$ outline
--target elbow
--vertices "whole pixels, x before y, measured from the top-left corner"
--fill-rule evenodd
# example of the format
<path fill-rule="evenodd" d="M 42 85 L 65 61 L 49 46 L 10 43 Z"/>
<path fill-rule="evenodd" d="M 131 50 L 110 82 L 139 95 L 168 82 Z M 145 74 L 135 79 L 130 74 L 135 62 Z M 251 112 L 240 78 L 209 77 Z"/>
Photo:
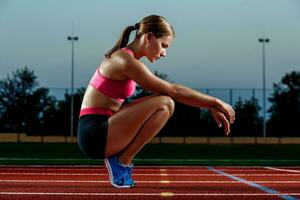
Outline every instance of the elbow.
<path fill-rule="evenodd" d="M 177 100 L 179 97 L 181 93 L 181 91 L 183 88 L 183 86 L 175 84 L 172 84 L 172 86 L 168 94 L 168 97 L 169 95 L 172 99 Z"/>

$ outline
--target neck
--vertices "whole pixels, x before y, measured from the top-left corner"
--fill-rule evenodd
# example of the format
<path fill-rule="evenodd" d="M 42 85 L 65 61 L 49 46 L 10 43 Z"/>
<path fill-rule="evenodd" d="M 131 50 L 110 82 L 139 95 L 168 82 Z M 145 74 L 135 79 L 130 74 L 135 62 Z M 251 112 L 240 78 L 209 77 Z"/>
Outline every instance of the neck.
<path fill-rule="evenodd" d="M 127 44 L 127 48 L 128 48 L 133 51 L 134 55 L 135 58 L 138 59 L 143 58 L 141 57 L 145 56 L 144 49 L 144 44 L 143 46 L 141 38 L 136 38 L 135 40 L 128 45 Z"/>

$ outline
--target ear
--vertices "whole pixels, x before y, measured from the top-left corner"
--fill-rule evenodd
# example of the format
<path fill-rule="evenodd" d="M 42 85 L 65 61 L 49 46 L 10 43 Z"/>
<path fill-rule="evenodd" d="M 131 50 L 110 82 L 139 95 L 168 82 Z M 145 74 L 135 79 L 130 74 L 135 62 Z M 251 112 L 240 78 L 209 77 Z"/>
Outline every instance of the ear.
<path fill-rule="evenodd" d="M 152 32 L 148 32 L 147 34 L 146 32 L 146 37 L 147 41 L 150 41 L 151 38 L 154 37 L 153 33 Z"/>

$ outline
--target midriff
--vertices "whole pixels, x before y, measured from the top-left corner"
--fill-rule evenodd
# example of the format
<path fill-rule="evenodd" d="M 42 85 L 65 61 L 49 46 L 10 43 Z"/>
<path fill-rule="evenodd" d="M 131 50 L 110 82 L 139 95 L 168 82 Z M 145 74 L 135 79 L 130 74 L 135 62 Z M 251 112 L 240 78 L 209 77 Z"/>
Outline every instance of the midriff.
<path fill-rule="evenodd" d="M 120 108 L 122 104 L 116 100 L 110 97 L 109 97 L 102 93 L 98 91 L 90 85 L 88 85 L 86 90 L 84 96 L 81 107 L 81 110 L 88 108 L 102 108 L 110 110 L 114 112 L 117 112 Z"/>

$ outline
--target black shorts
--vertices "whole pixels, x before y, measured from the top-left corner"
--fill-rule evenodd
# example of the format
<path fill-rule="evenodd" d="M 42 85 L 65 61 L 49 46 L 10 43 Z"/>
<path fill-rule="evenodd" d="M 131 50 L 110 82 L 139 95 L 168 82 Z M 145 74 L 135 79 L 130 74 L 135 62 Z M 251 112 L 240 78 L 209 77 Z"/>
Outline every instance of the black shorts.
<path fill-rule="evenodd" d="M 107 115 L 89 114 L 88 115 L 84 115 L 79 118 L 78 129 L 77 138 L 79 147 L 84 154 L 89 158 L 97 159 L 101 159 L 105 157 L 105 152 L 106 144 L 108 129 L 108 118 L 111 117 Z"/>

